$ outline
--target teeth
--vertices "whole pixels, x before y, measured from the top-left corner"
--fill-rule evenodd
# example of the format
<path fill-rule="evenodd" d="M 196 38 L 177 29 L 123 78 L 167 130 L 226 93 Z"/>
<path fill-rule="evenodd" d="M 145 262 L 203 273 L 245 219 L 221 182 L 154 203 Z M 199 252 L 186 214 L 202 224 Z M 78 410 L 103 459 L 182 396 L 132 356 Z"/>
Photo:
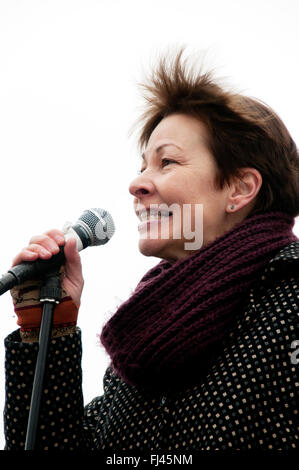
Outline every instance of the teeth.
<path fill-rule="evenodd" d="M 139 214 L 140 221 L 153 220 L 161 219 L 163 217 L 168 217 L 173 214 L 171 212 L 163 211 L 157 212 L 153 211 L 147 212 L 149 211 L 144 211 Z"/>
<path fill-rule="evenodd" d="M 141 221 L 143 221 L 147 220 L 147 212 L 142 212 L 139 216 Z"/>

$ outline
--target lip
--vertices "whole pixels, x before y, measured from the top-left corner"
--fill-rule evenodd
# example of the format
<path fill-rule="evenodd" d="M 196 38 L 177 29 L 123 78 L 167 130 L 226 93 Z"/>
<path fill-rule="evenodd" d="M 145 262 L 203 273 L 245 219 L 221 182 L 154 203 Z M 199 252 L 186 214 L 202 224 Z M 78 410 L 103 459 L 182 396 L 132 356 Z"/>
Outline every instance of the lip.
<path fill-rule="evenodd" d="M 154 213 L 156 212 L 154 208 L 154 210 L 150 207 L 144 207 L 140 210 L 139 209 L 135 210 L 135 213 L 138 218 L 138 219 L 142 221 L 141 219 L 141 215 L 145 212 L 150 213 Z M 171 216 L 174 214 L 171 212 L 170 211 L 169 216 Z M 161 213 L 166 212 L 164 211 L 162 210 Z M 160 212 L 159 210 L 158 212 Z M 165 211 L 167 212 L 169 211 Z"/>
<path fill-rule="evenodd" d="M 143 231 L 147 230 L 147 226 L 148 227 L 151 225 L 158 225 L 160 222 L 160 220 L 156 219 L 158 220 L 147 220 L 143 221 L 138 224 L 138 231 Z"/>
<path fill-rule="evenodd" d="M 138 225 L 138 231 L 142 232 L 146 230 L 148 231 L 148 227 L 153 226 L 161 225 L 161 221 L 162 219 L 158 218 L 160 219 L 153 219 L 141 221 Z M 171 214 L 169 217 L 170 217 L 173 215 Z"/>

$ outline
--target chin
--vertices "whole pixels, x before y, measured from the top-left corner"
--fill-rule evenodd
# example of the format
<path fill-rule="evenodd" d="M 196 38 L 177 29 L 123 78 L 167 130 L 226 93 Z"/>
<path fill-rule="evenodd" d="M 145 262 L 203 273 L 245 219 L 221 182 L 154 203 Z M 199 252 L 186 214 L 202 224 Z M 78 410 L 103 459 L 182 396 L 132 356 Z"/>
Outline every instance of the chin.
<path fill-rule="evenodd" d="M 155 257 L 166 260 L 170 262 L 174 262 L 177 258 L 172 251 L 174 251 L 165 241 L 167 240 L 152 240 L 141 239 L 139 242 L 139 251 L 145 256 L 151 257 Z"/>
<path fill-rule="evenodd" d="M 153 256 L 160 257 L 160 254 L 162 249 L 160 240 L 141 240 L 143 239 L 139 240 L 139 251 L 145 256 Z"/>
<path fill-rule="evenodd" d="M 139 251 L 145 256 L 153 256 L 161 258 L 163 257 L 163 253 L 165 250 L 165 241 L 156 239 L 158 240 L 141 239 L 140 241 L 139 239 Z"/>

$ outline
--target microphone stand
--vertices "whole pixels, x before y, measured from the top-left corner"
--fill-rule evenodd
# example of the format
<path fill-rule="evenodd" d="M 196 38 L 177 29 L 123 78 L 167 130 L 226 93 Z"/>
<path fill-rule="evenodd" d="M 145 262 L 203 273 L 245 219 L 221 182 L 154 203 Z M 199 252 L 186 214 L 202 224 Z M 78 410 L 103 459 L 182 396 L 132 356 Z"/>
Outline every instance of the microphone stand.
<path fill-rule="evenodd" d="M 46 366 L 48 349 L 50 341 L 52 328 L 55 305 L 60 303 L 61 297 L 61 288 L 58 270 L 47 275 L 43 286 L 40 292 L 40 300 L 43 304 L 43 309 L 39 335 L 39 348 L 35 370 L 31 399 L 25 446 L 25 450 L 34 450 L 36 443 L 37 431 L 39 419 L 41 401 L 43 389 L 43 384 Z"/>

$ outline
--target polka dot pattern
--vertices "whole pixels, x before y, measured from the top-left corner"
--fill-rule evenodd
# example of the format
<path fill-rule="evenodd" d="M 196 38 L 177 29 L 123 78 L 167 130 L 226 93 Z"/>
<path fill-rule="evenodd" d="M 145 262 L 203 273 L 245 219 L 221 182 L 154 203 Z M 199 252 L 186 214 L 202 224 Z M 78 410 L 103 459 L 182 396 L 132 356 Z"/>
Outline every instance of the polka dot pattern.
<path fill-rule="evenodd" d="M 84 409 L 81 382 L 82 382 L 80 332 L 56 339 L 52 339 L 48 357 L 48 366 L 45 377 L 45 387 L 42 400 L 37 449 L 47 450 L 51 448 L 64 449 L 76 449 L 81 445 L 77 436 L 81 436 Z M 4 422 L 6 434 L 6 449 L 24 449 L 34 373 L 38 349 L 38 343 L 22 343 L 20 337 L 20 330 L 17 330 L 6 338 L 6 400 L 4 416 Z"/>
<path fill-rule="evenodd" d="M 299 289 L 298 270 L 299 242 L 294 242 L 279 253 L 270 263 L 249 293 L 243 309 L 237 317 L 222 351 L 215 360 L 206 375 L 196 377 L 196 364 L 194 364 L 194 385 L 165 393 L 150 394 L 127 384 L 108 367 L 104 379 L 104 395 L 97 397 L 84 407 L 82 393 L 80 329 L 74 334 L 51 340 L 49 362 L 39 430 L 39 449 L 66 449 L 143 450 L 147 451 L 166 450 L 173 452 L 180 450 L 221 450 L 292 449 L 298 446 L 299 435 L 298 404 L 298 364 L 291 360 L 291 343 L 298 339 Z M 24 449 L 26 428 L 37 347 L 35 343 L 21 343 L 18 330 L 6 338 L 6 398 L 5 413 L 6 449 Z"/>

